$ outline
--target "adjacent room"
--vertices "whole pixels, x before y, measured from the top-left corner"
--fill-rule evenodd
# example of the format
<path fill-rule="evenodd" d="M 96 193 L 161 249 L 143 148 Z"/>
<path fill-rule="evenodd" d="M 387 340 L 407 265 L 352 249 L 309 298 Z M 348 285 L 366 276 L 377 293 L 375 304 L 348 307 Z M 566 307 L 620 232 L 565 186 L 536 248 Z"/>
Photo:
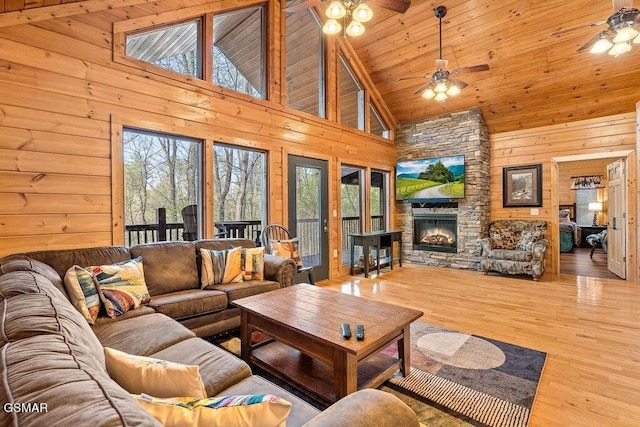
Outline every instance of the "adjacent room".
<path fill-rule="evenodd" d="M 640 426 L 640 253 L 638 192 L 640 131 L 640 5 L 637 0 L 462 1 L 458 0 L 13 0 L 0 3 L 0 377 L 0 425 L 197 426 L 531 426 Z"/>

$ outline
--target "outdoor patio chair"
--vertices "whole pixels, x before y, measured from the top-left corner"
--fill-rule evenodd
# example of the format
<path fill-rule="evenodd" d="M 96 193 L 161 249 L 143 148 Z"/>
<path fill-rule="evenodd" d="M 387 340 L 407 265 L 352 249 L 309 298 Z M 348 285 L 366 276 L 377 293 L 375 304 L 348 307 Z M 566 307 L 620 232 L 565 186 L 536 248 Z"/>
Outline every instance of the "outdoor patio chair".
<path fill-rule="evenodd" d="M 293 258 L 297 265 L 297 273 L 307 273 L 309 283 L 315 285 L 313 277 L 313 266 L 304 266 L 298 251 L 298 240 L 292 237 L 288 230 L 280 224 L 267 225 L 261 232 L 260 236 L 262 244 L 265 248 L 265 252 L 270 254 L 279 255 L 274 253 L 272 246 L 272 242 L 284 242 L 291 243 L 289 256 Z"/>
<path fill-rule="evenodd" d="M 183 232 L 183 241 L 192 241 L 197 240 L 198 236 L 197 217 L 197 212 L 198 210 L 197 205 L 188 205 L 182 209 L 181 214 L 182 214 L 184 231 Z"/>

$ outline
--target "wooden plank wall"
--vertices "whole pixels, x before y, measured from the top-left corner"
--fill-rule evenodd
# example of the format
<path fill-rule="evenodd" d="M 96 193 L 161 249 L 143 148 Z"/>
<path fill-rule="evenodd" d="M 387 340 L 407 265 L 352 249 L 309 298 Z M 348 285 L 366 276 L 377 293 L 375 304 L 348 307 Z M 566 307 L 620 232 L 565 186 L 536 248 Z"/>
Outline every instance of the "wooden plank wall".
<path fill-rule="evenodd" d="M 595 158 L 609 157 L 614 152 L 631 152 L 628 158 L 630 166 L 636 165 L 636 113 L 627 113 L 600 119 L 595 119 L 491 135 L 491 216 L 492 220 L 516 218 L 545 220 L 549 222 L 549 239 L 553 248 L 547 253 L 547 272 L 556 273 L 558 265 L 557 206 L 562 192 L 552 178 L 552 160 L 562 158 L 567 159 L 573 156 L 590 155 Z M 532 215 L 531 208 L 503 208 L 502 203 L 502 167 L 542 163 L 543 175 L 543 206 L 538 209 L 538 215 Z M 636 249 L 638 244 L 636 231 L 637 205 L 637 190 L 636 181 L 638 173 L 637 167 L 630 167 L 627 171 L 629 187 L 629 214 L 628 223 L 630 252 L 628 260 L 629 270 L 637 280 L 637 268 Z M 564 162 L 559 164 L 562 171 Z M 599 165 L 599 160 L 593 164 Z"/>
<path fill-rule="evenodd" d="M 218 141 L 267 151 L 269 168 L 269 222 L 286 223 L 286 155 L 290 153 L 328 160 L 330 167 L 330 208 L 339 211 L 340 162 L 350 158 L 371 168 L 392 172 L 395 165 L 395 145 L 391 141 L 288 109 L 278 103 L 251 99 L 201 84 L 197 86 L 113 61 L 113 23 L 151 15 L 160 16 L 196 3 L 188 0 L 167 0 L 134 7 L 89 13 L 62 19 L 42 20 L 35 24 L 7 25 L 0 32 L 0 256 L 23 251 L 108 245 L 122 242 L 122 185 L 117 173 L 122 157 L 118 155 L 121 127 L 126 125 L 202 138 L 207 148 L 204 163 L 210 167 L 212 143 Z M 276 56 L 269 63 L 278 69 L 270 83 L 274 99 L 280 100 L 281 37 L 272 36 L 270 52 Z M 331 258 L 332 276 L 339 270 L 340 234 L 332 231 L 329 250 L 338 249 L 338 257 Z M 205 206 L 212 206 L 212 188 L 205 188 Z M 213 235 L 213 217 L 208 217 L 206 235 Z M 340 230 L 339 218 L 331 217 L 330 229 Z M 280 28 L 280 15 L 271 19 L 270 28 Z"/>

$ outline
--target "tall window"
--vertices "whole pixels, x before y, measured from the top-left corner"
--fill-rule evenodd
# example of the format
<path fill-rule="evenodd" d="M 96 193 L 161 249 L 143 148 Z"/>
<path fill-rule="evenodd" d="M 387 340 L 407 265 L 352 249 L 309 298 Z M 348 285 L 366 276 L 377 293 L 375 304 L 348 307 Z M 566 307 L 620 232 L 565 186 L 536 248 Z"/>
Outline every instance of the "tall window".
<path fill-rule="evenodd" d="M 124 172 L 124 183 L 125 241 L 127 245 L 156 241 L 185 239 L 185 228 L 183 214 L 183 209 L 190 205 L 201 206 L 200 177 L 201 141 L 178 136 L 125 128 L 123 132 Z M 201 235 L 201 218 L 195 218 L 196 229 L 188 240 L 193 240 Z M 195 209 L 196 216 L 201 209 Z"/>
<path fill-rule="evenodd" d="M 325 117 L 324 102 L 324 72 L 323 37 L 320 23 L 313 9 L 309 8 L 301 11 L 286 14 L 286 83 L 287 105 L 294 109 L 321 117 Z M 301 3 L 301 0 L 290 0 L 286 3 L 288 7 Z"/>
<path fill-rule="evenodd" d="M 125 48 L 126 55 L 181 74 L 202 79 L 210 79 L 213 84 L 258 98 L 265 98 L 266 86 L 265 48 L 266 32 L 264 6 L 240 9 L 232 12 L 214 15 L 210 23 L 201 16 L 184 22 L 171 24 L 158 28 L 136 31 L 126 35 Z M 211 70 L 204 70 L 204 64 L 212 64 Z M 206 33 L 214 35 L 205 37 Z"/>
<path fill-rule="evenodd" d="M 598 198 L 598 189 L 582 189 L 580 190 L 575 190 L 576 214 L 576 223 L 580 225 L 591 225 L 593 222 L 593 216 L 594 212 L 588 210 L 588 205 L 592 202 L 596 202 L 602 200 L 601 198 Z"/>
<path fill-rule="evenodd" d="M 389 179 L 389 173 L 381 171 L 371 171 L 370 200 L 371 231 L 382 231 L 387 229 L 387 208 L 389 199 L 387 190 Z"/>
<path fill-rule="evenodd" d="M 213 16 L 213 74 L 212 78 L 214 84 L 259 98 L 264 98 L 265 77 L 264 64 L 264 49 L 265 31 L 263 7 L 254 7 Z"/>
<path fill-rule="evenodd" d="M 214 211 L 215 223 L 218 233 L 225 233 L 229 237 L 242 237 L 252 239 L 257 239 L 257 233 L 265 224 L 267 200 L 266 177 L 266 153 L 217 143 L 214 147 Z"/>
<path fill-rule="evenodd" d="M 341 223 L 342 245 L 342 264 L 347 265 L 350 261 L 350 243 L 349 234 L 361 232 L 363 222 L 362 211 L 363 197 L 362 199 L 363 187 L 364 169 L 350 166 L 343 165 L 341 168 Z M 361 250 L 359 246 L 356 249 Z"/>
<path fill-rule="evenodd" d="M 353 128 L 364 130 L 364 92 L 363 87 L 343 57 L 341 55 L 339 70 L 339 95 L 340 123 Z"/>
<path fill-rule="evenodd" d="M 373 104 L 370 104 L 370 133 L 381 136 L 381 137 L 389 139 L 390 137 L 389 127 L 385 124 L 377 110 Z"/>

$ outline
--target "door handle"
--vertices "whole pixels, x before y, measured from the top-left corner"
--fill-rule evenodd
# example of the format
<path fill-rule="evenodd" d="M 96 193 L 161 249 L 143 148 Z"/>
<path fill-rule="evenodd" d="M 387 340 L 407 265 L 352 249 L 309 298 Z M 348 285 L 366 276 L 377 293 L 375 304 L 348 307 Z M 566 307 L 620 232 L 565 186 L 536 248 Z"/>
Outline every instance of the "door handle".
<path fill-rule="evenodd" d="M 616 227 L 616 217 L 613 217 L 613 221 L 612 228 L 614 230 L 618 229 Z"/>
<path fill-rule="evenodd" d="M 328 228 L 329 227 L 325 226 L 324 225 L 323 230 L 326 234 L 328 232 Z"/>

